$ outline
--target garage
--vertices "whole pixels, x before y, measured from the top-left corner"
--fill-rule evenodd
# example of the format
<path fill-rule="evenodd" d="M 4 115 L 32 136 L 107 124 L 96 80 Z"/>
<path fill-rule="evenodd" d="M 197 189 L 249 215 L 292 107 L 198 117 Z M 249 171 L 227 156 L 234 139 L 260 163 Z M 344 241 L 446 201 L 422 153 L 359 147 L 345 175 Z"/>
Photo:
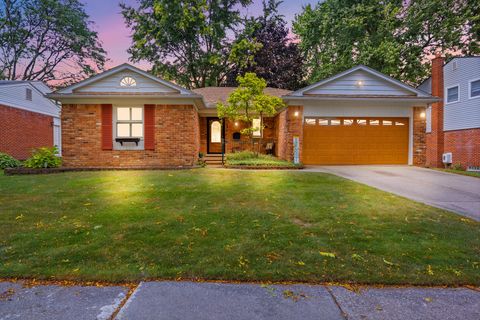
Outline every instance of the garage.
<path fill-rule="evenodd" d="M 412 87 L 366 66 L 359 65 L 282 97 L 287 105 L 297 111 L 292 113 L 293 118 L 289 123 L 286 139 L 299 142 L 298 156 L 305 165 L 421 165 L 425 163 L 426 141 L 425 108 L 439 100 L 427 93 Z M 293 125 L 301 126 L 301 130 L 297 130 Z"/>
<path fill-rule="evenodd" d="M 391 117 L 345 117 L 341 118 L 329 117 L 305 117 L 303 129 L 303 158 L 305 164 L 329 165 L 338 164 L 350 165 L 355 164 L 409 164 L 409 118 Z"/>

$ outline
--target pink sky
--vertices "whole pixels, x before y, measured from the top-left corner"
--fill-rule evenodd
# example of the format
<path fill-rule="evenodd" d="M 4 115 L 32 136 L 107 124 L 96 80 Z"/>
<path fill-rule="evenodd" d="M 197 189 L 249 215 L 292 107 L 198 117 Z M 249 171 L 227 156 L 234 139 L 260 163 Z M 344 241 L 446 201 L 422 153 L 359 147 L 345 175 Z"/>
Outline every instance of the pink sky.
<path fill-rule="evenodd" d="M 115 0 L 84 0 L 86 10 L 89 15 L 91 20 L 95 23 L 94 29 L 97 31 L 110 60 L 107 64 L 107 69 L 123 63 L 128 62 L 129 56 L 127 50 L 131 44 L 130 31 L 125 25 L 123 18 L 120 12 L 119 3 L 124 3 L 135 6 L 137 2 L 134 0 L 125 0 L 121 1 Z M 304 5 L 308 3 L 314 4 L 318 0 L 285 0 L 280 6 L 280 11 L 285 17 L 288 22 L 292 21 L 295 15 L 301 12 Z M 253 4 L 243 11 L 250 15 L 257 15 L 261 14 L 261 0 L 254 0 Z M 150 65 L 145 62 L 135 63 L 136 66 L 146 70 Z"/>

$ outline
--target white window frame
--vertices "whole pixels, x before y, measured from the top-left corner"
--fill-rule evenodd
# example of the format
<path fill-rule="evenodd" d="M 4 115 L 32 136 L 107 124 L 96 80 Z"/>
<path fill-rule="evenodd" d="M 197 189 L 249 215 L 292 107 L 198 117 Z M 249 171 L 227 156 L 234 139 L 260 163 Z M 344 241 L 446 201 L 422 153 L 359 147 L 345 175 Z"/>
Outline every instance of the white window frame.
<path fill-rule="evenodd" d="M 129 105 L 115 105 L 113 108 L 113 114 L 112 118 L 113 124 L 112 123 L 113 137 L 113 142 L 114 150 L 144 150 L 145 125 L 145 114 L 144 105 L 127 104 Z M 117 132 L 117 123 L 140 123 L 140 121 L 122 121 L 124 120 L 119 121 L 117 120 L 118 108 L 142 108 L 142 122 L 141 120 L 143 132 L 142 133 L 142 137 L 130 137 L 133 138 L 141 138 L 137 146 L 123 146 L 115 140 L 118 138 L 129 138 L 127 137 L 118 137 Z"/>
<path fill-rule="evenodd" d="M 252 121 L 252 127 L 253 129 L 255 119 L 260 121 L 260 126 L 259 130 L 253 131 L 252 133 L 252 137 L 255 138 L 262 138 L 263 134 L 263 122 L 261 117 L 257 117 L 259 118 L 254 118 Z"/>
<path fill-rule="evenodd" d="M 133 76 L 129 75 L 123 75 L 118 83 L 118 87 L 120 88 L 127 89 L 134 89 L 138 87 L 138 83 L 137 79 Z M 133 80 L 134 81 L 134 85 L 130 86 L 123 86 L 122 83 L 124 79 L 129 78 Z"/>
<path fill-rule="evenodd" d="M 473 79 L 469 81 L 468 86 L 468 98 L 471 99 L 476 99 L 480 98 L 480 94 L 479 96 L 472 97 L 472 92 L 471 92 L 472 87 L 472 83 L 478 81 L 480 81 L 480 78 L 476 78 L 478 79 Z"/>
<path fill-rule="evenodd" d="M 451 86 L 445 88 L 445 105 L 447 104 L 451 104 L 456 103 L 460 101 L 460 85 L 458 84 Z M 448 101 L 448 90 L 453 88 L 457 87 L 458 91 L 457 98 L 457 100 L 453 101 Z"/>

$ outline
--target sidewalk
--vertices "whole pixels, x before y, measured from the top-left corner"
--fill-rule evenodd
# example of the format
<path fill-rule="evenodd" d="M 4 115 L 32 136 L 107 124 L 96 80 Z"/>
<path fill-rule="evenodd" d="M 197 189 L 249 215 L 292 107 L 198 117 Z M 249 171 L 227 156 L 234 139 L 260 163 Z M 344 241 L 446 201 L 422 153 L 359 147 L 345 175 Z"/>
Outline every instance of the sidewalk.
<path fill-rule="evenodd" d="M 211 320 L 300 319 L 305 320 L 316 319 L 332 320 L 401 319 L 433 319 L 437 320 L 462 319 L 480 319 L 480 291 L 464 288 L 364 288 L 357 293 L 338 286 L 237 284 L 177 282 L 142 282 L 135 289 L 132 294 L 128 296 L 129 288 L 120 286 L 98 287 L 64 287 L 53 285 L 30 287 L 24 287 L 21 283 L 1 282 L 0 287 L 0 320 L 15 319 L 94 319 L 143 320 L 154 319 Z"/>

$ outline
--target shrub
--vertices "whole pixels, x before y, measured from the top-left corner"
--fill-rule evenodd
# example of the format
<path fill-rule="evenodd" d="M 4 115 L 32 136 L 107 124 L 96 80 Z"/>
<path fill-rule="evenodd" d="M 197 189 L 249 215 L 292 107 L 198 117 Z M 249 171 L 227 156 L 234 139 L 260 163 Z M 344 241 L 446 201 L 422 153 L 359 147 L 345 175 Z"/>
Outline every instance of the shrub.
<path fill-rule="evenodd" d="M 451 169 L 461 171 L 465 171 L 464 167 L 460 164 L 456 163 L 458 164 L 453 164 L 451 167 Z"/>
<path fill-rule="evenodd" d="M 243 160 L 256 158 L 260 156 L 260 154 L 255 154 L 254 152 L 250 151 L 242 151 L 240 152 L 227 154 L 227 159 L 230 160 Z"/>
<path fill-rule="evenodd" d="M 227 165 L 251 166 L 266 167 L 273 167 L 277 166 L 286 167 L 284 166 L 291 167 L 296 166 L 291 162 L 279 159 L 271 155 L 259 154 L 249 151 L 241 151 L 243 152 L 233 153 L 227 154 Z"/>
<path fill-rule="evenodd" d="M 9 155 L 4 153 L 0 153 L 0 169 L 11 168 L 19 167 L 21 164 L 21 162 Z"/>
<path fill-rule="evenodd" d="M 42 147 L 34 150 L 31 157 L 25 161 L 24 166 L 30 168 L 53 168 L 61 166 L 61 158 L 57 156 L 58 151 L 57 147 Z"/>

